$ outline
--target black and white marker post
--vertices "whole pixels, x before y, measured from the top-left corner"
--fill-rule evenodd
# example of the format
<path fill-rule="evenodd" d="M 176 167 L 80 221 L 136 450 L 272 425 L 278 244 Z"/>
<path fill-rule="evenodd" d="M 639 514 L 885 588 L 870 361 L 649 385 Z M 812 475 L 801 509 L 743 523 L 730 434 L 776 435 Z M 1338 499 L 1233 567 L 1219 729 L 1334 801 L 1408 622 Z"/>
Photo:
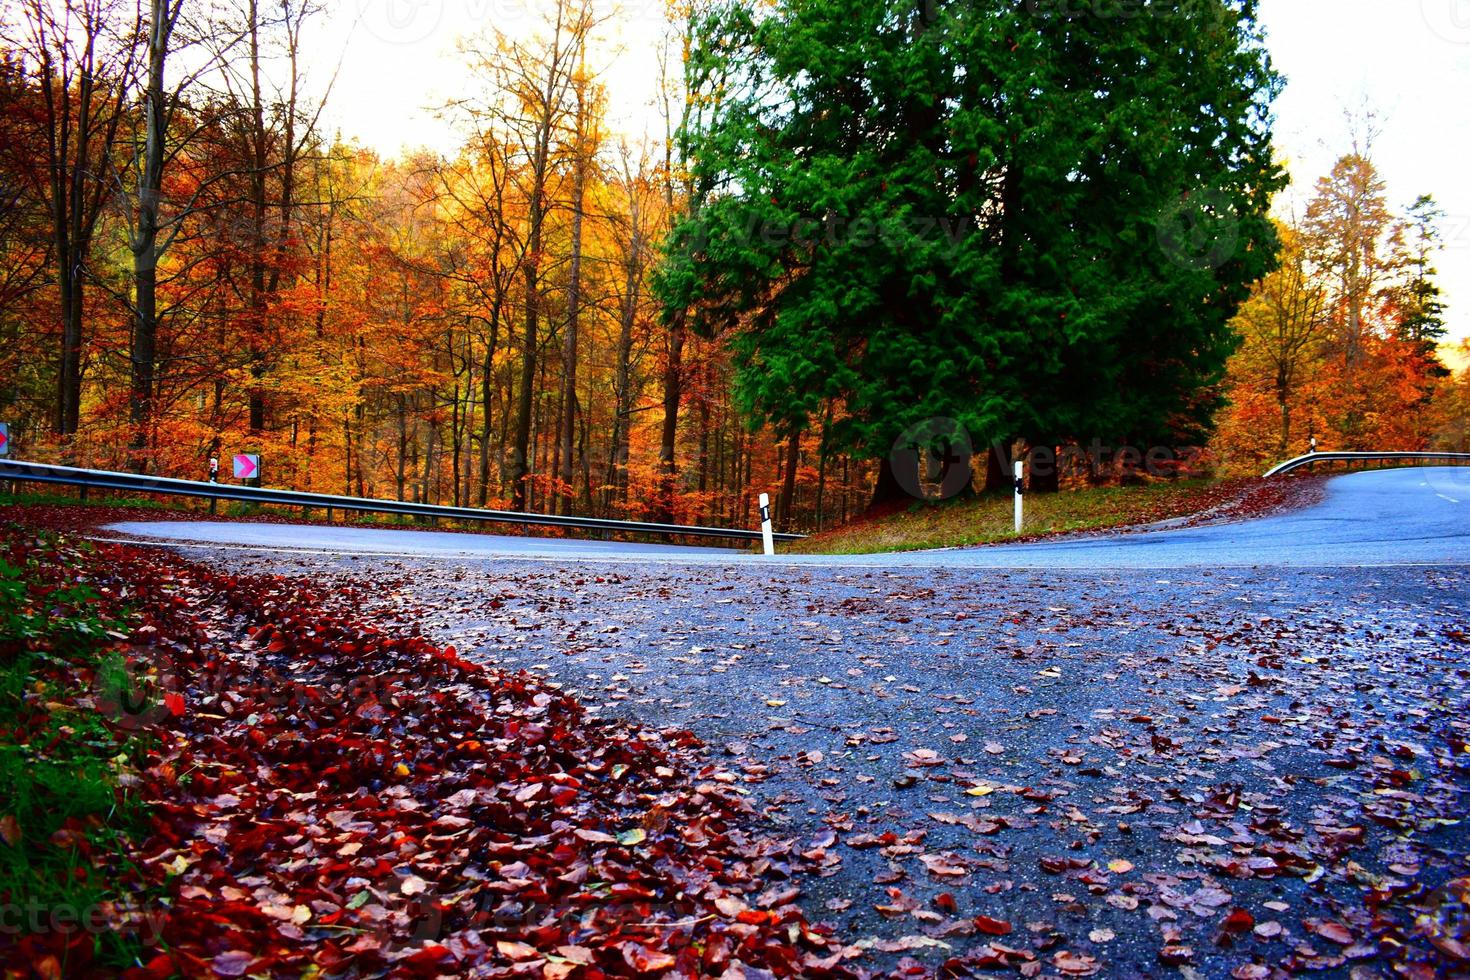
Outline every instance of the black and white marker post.
<path fill-rule="evenodd" d="M 769 498 L 768 494 L 762 492 L 759 496 L 759 507 L 764 554 L 768 556 L 774 556 L 773 527 L 771 517 Z"/>
<path fill-rule="evenodd" d="M 1023 461 L 1017 459 L 1014 463 L 1014 528 L 1017 535 L 1021 534 L 1023 526 L 1024 465 Z"/>

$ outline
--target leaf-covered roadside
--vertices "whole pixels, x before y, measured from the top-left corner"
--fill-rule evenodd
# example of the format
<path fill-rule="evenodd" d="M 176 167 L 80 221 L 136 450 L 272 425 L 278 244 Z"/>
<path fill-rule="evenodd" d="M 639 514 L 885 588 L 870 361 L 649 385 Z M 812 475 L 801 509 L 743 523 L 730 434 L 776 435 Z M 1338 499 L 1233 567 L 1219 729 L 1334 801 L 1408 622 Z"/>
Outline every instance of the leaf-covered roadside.
<path fill-rule="evenodd" d="M 123 896 L 139 893 L 122 882 L 130 876 L 125 851 L 142 828 L 137 769 L 145 757 L 146 739 L 135 731 L 110 724 L 109 715 L 126 694 L 120 657 L 111 649 L 126 626 L 118 609 L 99 605 L 99 595 L 76 578 L 91 556 L 54 540 L 9 527 L 0 540 L 0 955 L 0 962 L 19 963 L 47 977 L 127 963 L 139 947 L 135 930 L 121 927 L 131 914 Z"/>
<path fill-rule="evenodd" d="M 821 858 L 745 832 L 749 808 L 724 774 L 700 767 L 692 737 L 593 720 L 573 701 L 531 677 L 487 671 L 413 636 L 391 635 L 323 610 L 327 600 L 294 580 L 219 576 L 163 553 L 107 546 L 72 571 L 97 592 L 99 608 L 131 607 L 136 613 L 121 649 L 147 697 L 125 703 L 114 728 L 155 731 L 159 740 L 139 770 L 137 792 L 151 807 L 149 834 L 134 849 L 138 941 L 153 943 L 130 975 L 439 975 L 631 976 L 667 973 L 744 976 L 751 969 L 777 975 L 842 973 L 848 950 L 802 920 L 785 879 Z M 25 938 L 6 953 L 11 967 L 47 974 L 41 948 L 62 940 L 55 932 Z"/>

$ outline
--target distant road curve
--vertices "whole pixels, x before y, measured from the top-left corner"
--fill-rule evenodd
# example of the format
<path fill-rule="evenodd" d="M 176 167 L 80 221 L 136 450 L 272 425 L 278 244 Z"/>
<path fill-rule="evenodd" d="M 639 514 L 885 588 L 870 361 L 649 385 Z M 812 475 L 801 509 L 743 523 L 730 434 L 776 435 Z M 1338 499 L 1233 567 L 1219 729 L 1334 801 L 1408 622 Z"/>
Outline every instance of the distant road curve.
<path fill-rule="evenodd" d="M 858 556 L 780 556 L 770 559 L 730 549 L 406 530 L 378 530 L 328 526 L 179 521 L 126 522 L 108 526 L 103 538 L 288 552 L 319 552 L 384 557 L 504 558 L 518 560 L 660 563 L 767 563 L 785 565 L 911 567 L 1119 569 L 1269 566 L 1325 568 L 1406 565 L 1470 565 L 1470 467 L 1420 467 L 1349 474 L 1329 481 L 1324 501 L 1306 509 L 1239 523 L 1065 539 L 1039 543 Z"/>

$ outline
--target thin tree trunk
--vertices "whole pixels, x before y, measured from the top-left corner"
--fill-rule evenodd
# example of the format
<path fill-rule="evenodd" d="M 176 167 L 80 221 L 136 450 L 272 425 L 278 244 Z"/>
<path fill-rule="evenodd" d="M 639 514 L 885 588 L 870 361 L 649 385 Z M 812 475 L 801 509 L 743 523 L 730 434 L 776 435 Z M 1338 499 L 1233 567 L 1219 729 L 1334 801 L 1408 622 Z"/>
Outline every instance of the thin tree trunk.
<path fill-rule="evenodd" d="M 655 508 L 655 520 L 668 521 L 673 520 L 677 470 L 676 447 L 678 416 L 682 390 L 682 362 L 685 339 L 685 317 L 682 311 L 675 315 L 670 325 L 667 356 L 663 382 L 663 419 L 660 438 L 659 465 L 659 483 Z"/>
<path fill-rule="evenodd" d="M 794 526 L 795 480 L 799 457 L 801 433 L 796 431 L 788 440 L 783 482 L 777 513 L 783 529 L 789 529 Z"/>

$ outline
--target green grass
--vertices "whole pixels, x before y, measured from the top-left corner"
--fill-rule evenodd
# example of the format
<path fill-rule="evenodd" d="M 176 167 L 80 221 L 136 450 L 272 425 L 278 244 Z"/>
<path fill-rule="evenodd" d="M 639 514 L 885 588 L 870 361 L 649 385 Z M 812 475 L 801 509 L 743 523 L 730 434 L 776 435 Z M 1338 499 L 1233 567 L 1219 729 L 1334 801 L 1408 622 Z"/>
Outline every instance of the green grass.
<path fill-rule="evenodd" d="M 114 729 L 92 704 L 93 695 L 129 684 L 119 655 L 105 653 L 111 645 L 109 634 L 125 625 L 98 616 L 98 595 L 86 586 L 59 582 L 55 566 L 42 569 L 34 558 L 22 565 L 0 557 L 0 839 L 0 899 L 12 919 L 2 925 L 23 932 L 74 929 L 104 903 L 124 897 L 114 876 L 125 872 L 128 839 L 141 831 L 145 808 L 123 785 L 123 777 L 143 761 L 146 747 L 143 737 Z M 104 964 L 127 965 L 141 948 L 138 942 L 101 929 L 90 936 L 92 957 Z M 31 552 L 56 562 L 57 551 Z"/>
<path fill-rule="evenodd" d="M 1013 526 L 1013 497 L 1008 493 L 934 504 L 916 503 L 905 510 L 874 519 L 862 519 L 781 548 L 789 553 L 856 554 L 978 545 L 1018 539 Z M 1223 484 L 1206 479 L 1127 487 L 1103 487 L 1066 490 L 1051 494 L 1029 494 L 1024 498 L 1025 522 L 1022 537 L 1098 530 L 1134 525 L 1190 514 L 1218 502 Z"/>
<path fill-rule="evenodd" d="M 171 504 L 156 500 L 130 497 L 98 497 L 90 496 L 85 502 L 75 495 L 48 493 L 26 493 L 16 494 L 0 491 L 0 506 L 15 505 L 91 506 L 156 510 L 177 510 L 184 509 L 175 504 Z"/>

